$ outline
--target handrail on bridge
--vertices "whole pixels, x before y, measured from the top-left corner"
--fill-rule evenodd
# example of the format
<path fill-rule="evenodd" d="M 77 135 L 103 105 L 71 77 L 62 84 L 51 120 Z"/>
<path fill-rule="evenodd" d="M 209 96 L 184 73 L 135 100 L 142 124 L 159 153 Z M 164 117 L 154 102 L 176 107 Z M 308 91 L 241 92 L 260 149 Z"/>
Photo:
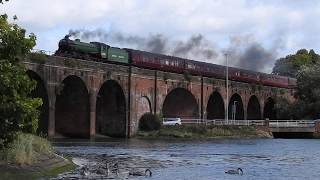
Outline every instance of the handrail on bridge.
<path fill-rule="evenodd" d="M 313 127 L 315 126 L 315 122 L 312 120 L 270 120 L 269 123 L 269 127 L 279 128 L 284 127 L 282 128 L 288 127 L 286 128 L 293 127 Z"/>
<path fill-rule="evenodd" d="M 232 125 L 249 126 L 253 126 L 251 125 L 260 126 L 264 126 L 265 124 L 265 120 L 230 120 L 226 121 L 225 119 L 181 119 L 182 124 L 186 124 L 186 125 L 190 124 L 197 125 Z"/>
<path fill-rule="evenodd" d="M 182 124 L 189 125 L 228 125 L 249 126 L 267 126 L 276 128 L 303 127 L 301 128 L 314 127 L 316 123 L 312 120 L 230 120 L 226 121 L 225 119 L 181 119 Z"/>

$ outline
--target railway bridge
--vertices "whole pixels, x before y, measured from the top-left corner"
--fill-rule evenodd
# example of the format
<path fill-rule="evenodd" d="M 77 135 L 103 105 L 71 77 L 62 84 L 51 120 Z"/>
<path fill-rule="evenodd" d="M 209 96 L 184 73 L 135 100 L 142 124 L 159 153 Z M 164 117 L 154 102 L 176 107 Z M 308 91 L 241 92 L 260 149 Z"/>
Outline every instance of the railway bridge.
<path fill-rule="evenodd" d="M 275 119 L 275 112 L 274 108 L 276 97 L 280 96 L 293 100 L 293 90 L 232 81 L 229 84 L 229 95 L 226 94 L 226 80 L 166 72 L 123 65 L 94 62 L 55 56 L 47 56 L 44 62 L 28 58 L 23 61 L 27 68 L 27 73 L 31 79 L 37 80 L 37 86 L 31 96 L 42 98 L 44 103 L 40 109 L 39 133 L 46 134 L 50 137 L 57 137 L 62 136 L 66 137 L 87 138 L 102 135 L 114 137 L 131 137 L 137 132 L 140 118 L 147 113 L 161 114 L 165 117 L 175 117 L 201 119 L 224 119 L 227 107 L 229 111 L 229 117 L 232 117 L 232 107 L 235 107 L 234 119 L 240 120 L 261 119 Z M 229 102 L 226 102 L 228 96 Z"/>

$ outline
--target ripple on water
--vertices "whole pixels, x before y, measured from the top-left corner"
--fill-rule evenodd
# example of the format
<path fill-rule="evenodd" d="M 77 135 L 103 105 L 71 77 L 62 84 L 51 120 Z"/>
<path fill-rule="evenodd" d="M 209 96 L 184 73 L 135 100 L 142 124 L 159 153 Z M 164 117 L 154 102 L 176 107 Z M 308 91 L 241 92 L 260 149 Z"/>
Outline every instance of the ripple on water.
<path fill-rule="evenodd" d="M 320 176 L 319 154 L 320 145 L 319 141 L 309 140 L 284 140 L 270 139 L 266 140 L 261 139 L 257 140 L 236 140 L 200 141 L 167 142 L 161 141 L 127 141 L 93 144 L 92 143 L 77 145 L 78 144 L 67 145 L 57 145 L 56 148 L 61 153 L 73 157 L 74 160 L 78 161 L 79 166 L 86 164 L 90 164 L 91 172 L 102 166 L 107 162 L 112 164 L 117 163 L 119 164 L 121 176 L 124 178 L 133 178 L 128 176 L 128 172 L 134 168 L 151 168 L 153 172 L 153 179 L 222 179 L 226 180 L 231 179 L 260 179 L 265 180 L 274 179 L 281 180 L 290 178 L 290 180 L 301 179 L 313 179 Z M 244 176 L 233 176 L 223 173 L 227 169 L 234 169 L 240 166 L 244 171 Z M 72 172 L 62 174 L 57 178 L 75 177 L 79 178 L 79 169 Z M 98 178 L 108 178 L 93 173 L 91 177 Z M 113 173 L 109 178 L 116 178 Z"/>

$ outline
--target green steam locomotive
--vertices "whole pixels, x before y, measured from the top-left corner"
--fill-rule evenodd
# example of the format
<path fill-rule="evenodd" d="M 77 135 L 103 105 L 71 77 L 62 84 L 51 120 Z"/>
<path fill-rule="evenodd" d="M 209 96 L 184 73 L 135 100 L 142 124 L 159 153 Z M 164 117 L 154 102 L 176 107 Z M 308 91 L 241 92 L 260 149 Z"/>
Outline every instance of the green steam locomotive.
<path fill-rule="evenodd" d="M 89 60 L 102 61 L 100 62 L 112 61 L 122 63 L 129 63 L 128 60 L 129 59 L 128 54 L 125 50 L 118 48 L 109 46 L 103 43 L 99 42 L 91 42 L 89 43 L 81 42 L 80 39 L 71 40 L 69 39 L 70 35 L 66 35 L 64 38 L 59 41 L 59 48 L 56 52 L 55 54 L 57 55 L 70 57 Z"/>

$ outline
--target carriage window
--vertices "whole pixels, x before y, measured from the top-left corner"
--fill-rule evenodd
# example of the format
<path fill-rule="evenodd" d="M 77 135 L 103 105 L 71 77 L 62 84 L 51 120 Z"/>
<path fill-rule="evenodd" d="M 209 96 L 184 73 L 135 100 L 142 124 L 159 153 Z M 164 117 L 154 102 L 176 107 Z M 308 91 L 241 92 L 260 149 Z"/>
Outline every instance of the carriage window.
<path fill-rule="evenodd" d="M 187 65 L 188 69 L 195 69 L 195 65 L 191 64 L 189 64 Z"/>

